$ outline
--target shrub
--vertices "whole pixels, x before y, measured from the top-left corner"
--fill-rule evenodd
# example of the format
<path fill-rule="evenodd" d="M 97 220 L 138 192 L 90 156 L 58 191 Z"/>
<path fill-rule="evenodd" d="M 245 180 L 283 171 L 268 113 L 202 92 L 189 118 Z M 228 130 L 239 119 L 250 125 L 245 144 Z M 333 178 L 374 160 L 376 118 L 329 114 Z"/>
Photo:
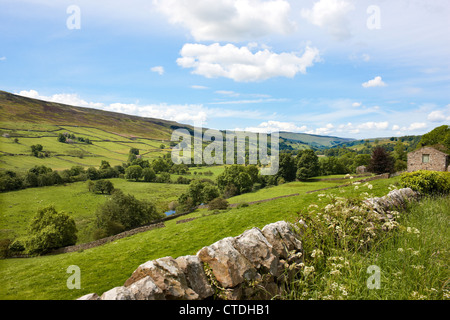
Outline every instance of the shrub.
<path fill-rule="evenodd" d="M 0 242 L 0 258 L 5 258 L 9 256 L 9 249 L 11 242 L 11 240 L 9 239 L 1 239 Z"/>
<path fill-rule="evenodd" d="M 28 252 L 32 254 L 41 254 L 57 248 L 75 244 L 77 239 L 77 230 L 74 219 L 65 213 L 63 212 L 57 212 L 53 206 L 50 206 L 45 208 L 38 210 L 37 214 L 30 223 L 29 228 L 29 236 L 26 240 L 26 244 L 25 246 Z"/>
<path fill-rule="evenodd" d="M 9 248 L 10 252 L 17 252 L 15 253 L 23 252 L 25 249 L 25 245 L 23 240 L 21 239 L 16 239 L 10 244 Z"/>
<path fill-rule="evenodd" d="M 161 172 L 156 178 L 155 182 L 160 183 L 170 183 L 171 181 L 171 177 L 169 173 L 167 172 Z"/>
<path fill-rule="evenodd" d="M 220 197 L 219 197 L 209 202 L 208 206 L 208 210 L 223 210 L 228 208 L 228 201 Z"/>
<path fill-rule="evenodd" d="M 408 173 L 403 173 L 400 178 L 400 182 L 402 187 L 409 188 L 424 194 L 444 194 L 450 192 L 450 172 L 439 172 L 433 171 L 419 170 L 419 171 Z"/>

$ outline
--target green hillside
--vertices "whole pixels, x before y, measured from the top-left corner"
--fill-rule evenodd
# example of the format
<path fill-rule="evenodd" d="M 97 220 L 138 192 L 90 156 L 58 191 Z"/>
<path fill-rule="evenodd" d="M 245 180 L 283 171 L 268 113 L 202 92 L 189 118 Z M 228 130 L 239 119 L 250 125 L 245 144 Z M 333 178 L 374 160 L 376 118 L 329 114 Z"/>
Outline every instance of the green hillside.
<path fill-rule="evenodd" d="M 64 125 L 84 127 L 92 127 L 100 129 L 125 138 L 132 138 L 137 136 L 149 139 L 169 140 L 174 127 L 181 126 L 175 122 L 167 121 L 158 119 L 146 118 L 99 110 L 95 109 L 71 106 L 28 98 L 12 94 L 4 91 L 0 91 L 0 118 L 4 128 L 5 123 L 9 123 L 8 128 L 17 129 L 16 124 L 19 123 L 37 124 L 36 130 L 42 124 L 64 126 Z M 28 126 L 23 128 L 29 130 Z"/>
<path fill-rule="evenodd" d="M 106 160 L 113 166 L 126 162 L 130 148 L 136 148 L 140 150 L 140 155 L 147 159 L 159 157 L 170 150 L 170 140 L 173 129 L 184 128 L 192 132 L 192 126 L 181 124 L 171 121 L 135 116 L 38 100 L 20 96 L 0 90 L 0 168 L 17 171 L 25 171 L 36 165 L 45 165 L 55 170 L 61 170 L 70 168 L 75 165 L 86 167 L 99 166 L 102 160 Z M 296 133 L 281 132 L 280 137 L 280 150 L 301 150 L 310 148 L 323 149 L 341 145 L 354 140 Z M 78 140 L 71 143 L 61 143 L 56 140 L 59 134 L 73 135 L 78 138 L 87 139 L 93 144 L 80 143 Z M 41 144 L 47 157 L 39 158 L 30 155 L 31 145 Z"/>
<path fill-rule="evenodd" d="M 301 133 L 280 132 L 280 138 L 286 142 L 294 145 L 297 144 L 306 145 L 312 147 L 321 149 L 334 147 L 340 145 L 354 141 L 354 139 L 343 138 L 326 136 L 313 135 Z"/>

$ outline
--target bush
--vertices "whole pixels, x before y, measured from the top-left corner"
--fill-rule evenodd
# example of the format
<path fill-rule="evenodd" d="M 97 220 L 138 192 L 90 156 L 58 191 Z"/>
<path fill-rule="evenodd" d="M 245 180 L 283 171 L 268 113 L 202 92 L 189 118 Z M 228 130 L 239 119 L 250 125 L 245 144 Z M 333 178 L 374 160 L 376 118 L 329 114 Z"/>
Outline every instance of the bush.
<path fill-rule="evenodd" d="M 169 173 L 167 172 L 163 172 L 157 176 L 155 182 L 158 183 L 171 183 L 171 177 Z"/>
<path fill-rule="evenodd" d="M 41 254 L 57 248 L 75 244 L 77 239 L 77 230 L 74 219 L 65 213 L 63 212 L 57 212 L 53 206 L 50 206 L 45 208 L 38 210 L 37 214 L 30 223 L 29 228 L 29 236 L 26 240 L 26 245 L 25 246 L 28 252 L 32 254 Z"/>
<path fill-rule="evenodd" d="M 25 245 L 22 239 L 16 239 L 10 244 L 9 248 L 10 252 L 19 253 L 24 251 L 25 249 Z"/>
<path fill-rule="evenodd" d="M 402 187 L 409 188 L 424 194 L 444 194 L 450 192 L 450 172 L 439 172 L 433 171 L 419 170 L 419 171 L 408 173 L 403 173 L 400 178 L 400 182 Z"/>
<path fill-rule="evenodd" d="M 209 202 L 208 206 L 208 210 L 223 210 L 228 208 L 228 201 L 220 197 L 219 197 Z"/>
<path fill-rule="evenodd" d="M 4 239 L 0 240 L 0 258 L 7 258 L 9 255 L 9 248 L 11 243 L 10 239 Z"/>

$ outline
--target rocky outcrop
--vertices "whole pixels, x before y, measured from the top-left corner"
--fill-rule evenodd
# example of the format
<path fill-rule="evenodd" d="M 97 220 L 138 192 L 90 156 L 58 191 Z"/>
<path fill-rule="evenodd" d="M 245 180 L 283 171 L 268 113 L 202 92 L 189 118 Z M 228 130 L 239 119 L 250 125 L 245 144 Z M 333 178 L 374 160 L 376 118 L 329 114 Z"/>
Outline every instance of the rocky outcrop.
<path fill-rule="evenodd" d="M 405 188 L 403 189 L 395 189 L 391 191 L 385 196 L 381 197 L 369 198 L 364 201 L 367 206 L 371 208 L 377 212 L 382 216 L 386 215 L 388 211 L 396 210 L 404 208 L 410 201 L 418 199 L 420 195 L 419 193 L 414 191 L 410 188 Z"/>
<path fill-rule="evenodd" d="M 189 255 L 176 258 L 166 257 L 146 262 L 137 268 L 123 286 L 114 288 L 99 296 L 95 293 L 83 296 L 78 300 L 201 300 L 210 298 L 214 295 L 220 299 L 238 300 L 243 299 L 269 299 L 280 293 L 283 289 L 283 285 L 289 282 L 303 262 L 303 251 L 301 237 L 288 222 L 280 221 L 265 226 L 263 229 L 253 228 L 236 237 L 225 238 L 199 250 L 196 255 Z M 390 218 L 389 211 L 402 208 L 410 201 L 418 198 L 419 194 L 408 188 L 406 189 L 394 190 L 384 197 L 367 199 L 365 203 L 370 209 L 379 213 L 381 218 Z"/>

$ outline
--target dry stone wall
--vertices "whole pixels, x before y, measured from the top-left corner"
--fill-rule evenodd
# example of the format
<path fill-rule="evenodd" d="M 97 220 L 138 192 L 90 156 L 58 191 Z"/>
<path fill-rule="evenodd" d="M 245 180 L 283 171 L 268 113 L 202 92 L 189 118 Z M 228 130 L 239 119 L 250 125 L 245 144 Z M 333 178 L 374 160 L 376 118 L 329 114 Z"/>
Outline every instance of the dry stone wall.
<path fill-rule="evenodd" d="M 189 255 L 176 258 L 166 257 L 146 262 L 137 268 L 123 286 L 114 288 L 100 295 L 94 293 L 83 296 L 77 300 L 199 300 L 212 298 L 215 294 L 218 298 L 232 300 L 269 299 L 280 293 L 283 285 L 296 272 L 295 267 L 303 261 L 303 251 L 301 237 L 294 229 L 292 225 L 285 221 L 280 221 L 265 226 L 263 229 L 253 228 L 236 237 L 227 237 L 198 251 L 196 255 Z M 395 208 L 403 207 L 406 203 L 417 198 L 418 194 L 409 188 L 391 191 L 386 197 L 367 199 L 366 203 L 379 213 L 381 217 L 386 218 L 386 213 Z"/>

